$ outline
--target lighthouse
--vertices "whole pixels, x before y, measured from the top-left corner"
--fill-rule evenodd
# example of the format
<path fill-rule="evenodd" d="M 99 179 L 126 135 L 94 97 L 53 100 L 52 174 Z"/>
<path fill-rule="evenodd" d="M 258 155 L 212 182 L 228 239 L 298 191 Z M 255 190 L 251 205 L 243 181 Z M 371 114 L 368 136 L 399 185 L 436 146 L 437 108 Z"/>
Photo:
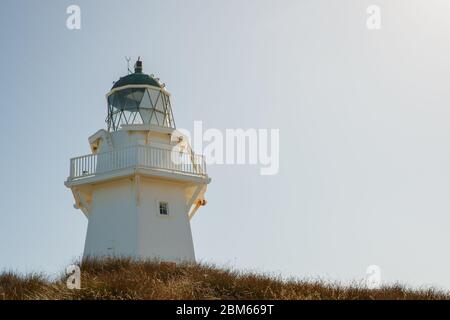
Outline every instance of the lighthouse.
<path fill-rule="evenodd" d="M 144 73 L 142 61 L 138 60 L 135 64 L 134 72 L 120 78 L 106 95 L 107 105 L 106 128 L 100 130 L 89 137 L 91 154 L 75 157 L 70 160 L 70 174 L 64 184 L 72 191 L 75 202 L 74 208 L 81 210 L 88 220 L 88 225 L 85 243 L 83 258 L 124 257 L 128 258 L 176 262 L 195 262 L 195 257 L 190 222 L 200 207 L 206 204 L 205 196 L 206 188 L 210 181 L 203 156 L 194 153 L 186 136 L 177 131 L 171 103 L 171 96 L 159 79 Z"/>

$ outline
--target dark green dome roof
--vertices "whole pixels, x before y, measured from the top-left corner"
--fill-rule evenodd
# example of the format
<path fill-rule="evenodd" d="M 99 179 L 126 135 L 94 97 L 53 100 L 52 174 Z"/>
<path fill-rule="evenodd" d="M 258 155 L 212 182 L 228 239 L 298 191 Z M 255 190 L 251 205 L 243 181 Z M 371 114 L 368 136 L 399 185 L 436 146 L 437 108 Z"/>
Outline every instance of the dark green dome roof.
<path fill-rule="evenodd" d="M 117 88 L 122 87 L 128 85 L 148 85 L 157 87 L 161 87 L 161 86 L 158 81 L 146 74 L 142 73 L 133 73 L 126 76 L 122 77 L 116 82 L 114 84 L 111 90 Z"/>

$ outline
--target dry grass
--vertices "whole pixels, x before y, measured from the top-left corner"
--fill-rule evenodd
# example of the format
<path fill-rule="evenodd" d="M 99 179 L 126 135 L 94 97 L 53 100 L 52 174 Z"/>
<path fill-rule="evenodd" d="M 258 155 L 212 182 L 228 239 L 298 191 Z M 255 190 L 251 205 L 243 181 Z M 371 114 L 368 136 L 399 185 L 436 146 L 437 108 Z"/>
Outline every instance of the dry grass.
<path fill-rule="evenodd" d="M 318 281 L 309 281 L 295 280 L 285 281 L 272 277 L 251 273 L 242 273 L 235 271 L 221 269 L 206 265 L 180 265 L 162 264 L 155 262 L 138 262 L 126 259 L 109 259 L 101 261 L 86 261 L 82 263 L 81 290 L 69 290 L 66 286 L 66 276 L 61 276 L 58 280 L 50 281 L 45 276 L 38 274 L 21 276 L 11 273 L 0 274 L 0 299 L 16 300 L 31 299 L 46 300 L 85 299 L 89 300 L 100 299 L 145 299 L 158 300 L 165 299 L 186 300 L 209 299 L 246 299 L 277 300 L 330 299 L 334 300 L 359 299 L 450 299 L 449 293 L 432 289 L 412 290 L 399 285 L 388 286 L 378 290 L 370 290 L 357 285 L 347 287 Z"/>

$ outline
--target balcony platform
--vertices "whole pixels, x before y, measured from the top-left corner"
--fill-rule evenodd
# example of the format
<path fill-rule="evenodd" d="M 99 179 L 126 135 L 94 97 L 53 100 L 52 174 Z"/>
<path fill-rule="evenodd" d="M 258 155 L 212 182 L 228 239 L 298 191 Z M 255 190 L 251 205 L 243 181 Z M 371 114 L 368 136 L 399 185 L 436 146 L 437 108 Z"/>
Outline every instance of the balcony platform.
<path fill-rule="evenodd" d="M 206 172 L 206 167 L 204 157 L 199 155 L 183 152 L 143 145 L 137 145 L 105 153 L 92 154 L 74 158 L 70 160 L 70 174 L 65 184 L 68 187 L 90 184 L 94 184 L 112 180 L 120 179 L 128 176 L 139 175 L 159 179 L 182 182 L 203 183 L 209 183 L 210 179 Z"/>

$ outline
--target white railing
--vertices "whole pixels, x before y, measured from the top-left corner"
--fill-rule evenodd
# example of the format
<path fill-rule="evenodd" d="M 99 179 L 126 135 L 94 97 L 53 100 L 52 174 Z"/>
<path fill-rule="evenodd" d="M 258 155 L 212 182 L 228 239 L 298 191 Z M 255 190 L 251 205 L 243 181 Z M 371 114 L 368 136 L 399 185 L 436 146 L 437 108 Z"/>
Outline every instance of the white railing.
<path fill-rule="evenodd" d="M 189 153 L 141 145 L 129 147 L 109 152 L 82 156 L 71 159 L 70 164 L 70 173 L 69 180 L 71 180 L 93 176 L 111 171 L 135 167 L 140 167 L 165 171 L 200 176 L 206 176 L 206 168 L 203 156 Z"/>

